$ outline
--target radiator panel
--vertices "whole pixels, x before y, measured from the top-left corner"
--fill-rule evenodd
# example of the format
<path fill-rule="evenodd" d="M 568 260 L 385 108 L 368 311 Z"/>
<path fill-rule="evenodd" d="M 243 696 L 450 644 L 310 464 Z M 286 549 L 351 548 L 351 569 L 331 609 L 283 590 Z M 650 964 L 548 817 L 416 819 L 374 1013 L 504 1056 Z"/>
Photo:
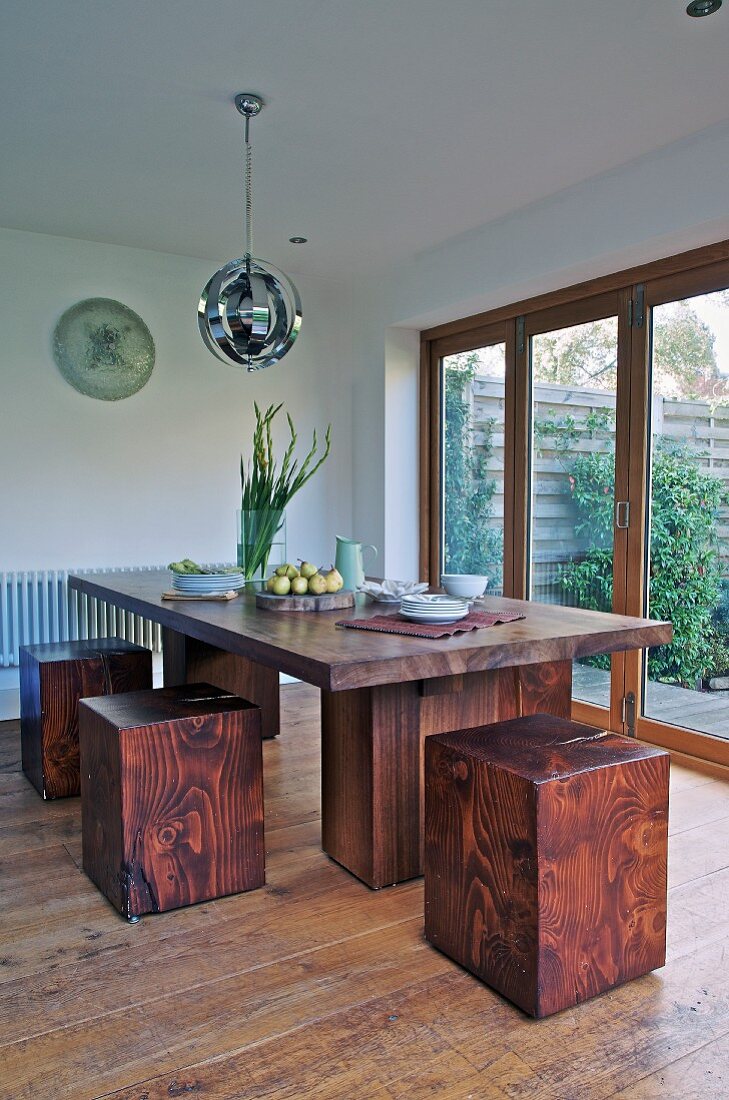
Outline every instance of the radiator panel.
<path fill-rule="evenodd" d="M 0 668 L 19 667 L 19 651 L 21 646 L 56 641 L 81 640 L 115 636 L 146 647 L 156 652 L 161 652 L 161 628 L 158 624 L 68 588 L 68 573 L 141 572 L 165 568 L 161 565 L 110 570 L 81 570 L 25 571 L 0 573 Z"/>

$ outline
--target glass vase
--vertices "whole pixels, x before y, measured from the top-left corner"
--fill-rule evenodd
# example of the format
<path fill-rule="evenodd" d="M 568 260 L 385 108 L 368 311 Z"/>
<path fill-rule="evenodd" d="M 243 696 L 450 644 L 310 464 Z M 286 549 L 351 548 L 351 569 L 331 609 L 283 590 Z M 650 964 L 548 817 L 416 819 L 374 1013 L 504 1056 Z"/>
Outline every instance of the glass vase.
<path fill-rule="evenodd" d="M 281 510 L 242 510 L 237 510 L 237 564 L 241 569 L 247 582 L 254 587 L 260 587 L 276 568 L 286 562 L 286 529 L 285 512 Z"/>

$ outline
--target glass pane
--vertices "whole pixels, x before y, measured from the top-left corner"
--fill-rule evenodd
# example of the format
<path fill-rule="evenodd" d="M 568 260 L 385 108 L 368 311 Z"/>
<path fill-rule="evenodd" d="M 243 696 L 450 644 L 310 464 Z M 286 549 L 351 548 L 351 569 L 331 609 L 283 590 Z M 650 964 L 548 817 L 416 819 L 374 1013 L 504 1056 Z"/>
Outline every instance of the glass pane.
<path fill-rule="evenodd" d="M 443 542 L 442 550 L 443 572 L 485 575 L 489 576 L 488 593 L 501 594 L 503 581 L 505 345 L 501 343 L 471 351 L 443 358 L 444 397 Z"/>
<path fill-rule="evenodd" d="M 652 443 L 648 599 L 649 617 L 672 620 L 675 639 L 670 645 L 652 648 L 648 653 L 643 713 L 649 718 L 729 739 L 729 556 L 729 290 L 655 307 L 652 320 Z"/>
<path fill-rule="evenodd" d="M 617 317 L 611 317 L 534 336 L 531 340 L 533 425 L 530 584 L 531 599 L 543 602 L 607 611 L 612 610 L 616 383 L 617 375 Z M 607 708 L 610 694 L 610 655 L 602 655 L 574 662 L 573 696 Z"/>

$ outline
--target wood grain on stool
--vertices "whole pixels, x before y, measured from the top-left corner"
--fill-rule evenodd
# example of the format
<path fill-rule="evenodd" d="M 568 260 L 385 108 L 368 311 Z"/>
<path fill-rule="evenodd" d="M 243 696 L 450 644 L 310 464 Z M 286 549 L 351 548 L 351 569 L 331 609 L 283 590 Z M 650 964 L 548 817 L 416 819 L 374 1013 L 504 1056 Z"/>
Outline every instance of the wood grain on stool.
<path fill-rule="evenodd" d="M 165 686 L 175 686 L 181 684 L 207 682 L 252 702 L 260 707 L 262 737 L 267 740 L 278 735 L 280 728 L 279 672 L 259 663 L 167 628 L 163 628 L 163 665 Z"/>
<path fill-rule="evenodd" d="M 152 655 L 149 650 L 120 639 L 108 638 L 94 640 L 32 645 L 20 648 L 21 739 L 23 772 L 45 799 L 79 795 L 78 702 L 80 698 L 152 688 Z"/>
<path fill-rule="evenodd" d="M 262 762 L 259 708 L 207 683 L 84 701 L 80 706 L 83 869 L 125 917 L 161 911 L 259 887 L 264 881 Z"/>
<path fill-rule="evenodd" d="M 426 748 L 425 931 L 430 942 L 529 1013 L 539 1018 L 577 1003 L 665 964 L 668 779 L 669 755 L 662 750 L 549 715 L 540 715 L 427 739 Z"/>

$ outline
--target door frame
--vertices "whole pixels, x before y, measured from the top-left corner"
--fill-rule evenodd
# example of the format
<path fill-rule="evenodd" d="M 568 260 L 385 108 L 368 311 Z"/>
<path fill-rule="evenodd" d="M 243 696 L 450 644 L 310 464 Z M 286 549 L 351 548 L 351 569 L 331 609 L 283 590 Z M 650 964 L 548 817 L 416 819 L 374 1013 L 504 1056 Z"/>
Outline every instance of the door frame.
<path fill-rule="evenodd" d="M 421 337 L 420 418 L 420 579 L 438 584 L 441 570 L 440 553 L 442 450 L 441 439 L 442 405 L 441 360 L 443 356 L 499 342 L 506 344 L 504 528 L 504 594 L 518 598 L 526 598 L 530 481 L 531 403 L 528 336 L 555 327 L 554 318 L 586 318 L 604 296 L 614 295 L 617 300 L 619 380 L 616 414 L 616 467 L 615 500 L 629 500 L 631 521 L 626 533 L 616 531 L 613 609 L 642 616 L 645 605 L 646 521 L 650 432 L 650 382 L 649 341 L 652 306 L 729 286 L 729 241 L 724 241 L 618 272 L 423 331 Z M 573 717 L 602 725 L 607 717 L 611 730 L 629 732 L 622 700 L 632 691 L 636 698 L 635 736 L 681 754 L 729 767 L 729 743 L 682 727 L 670 726 L 642 716 L 643 652 L 629 652 L 612 658 L 610 711 L 577 701 L 573 702 Z"/>
<path fill-rule="evenodd" d="M 650 340 L 653 310 L 656 306 L 729 288 L 729 259 L 709 261 L 702 266 L 680 271 L 675 271 L 646 280 L 644 287 L 645 323 L 643 331 L 634 333 L 633 359 L 631 382 L 635 392 L 632 411 L 631 440 L 635 439 L 635 455 L 631 455 L 631 499 L 635 499 L 640 510 L 639 521 L 631 532 L 628 562 L 629 592 L 628 614 L 643 614 L 646 606 L 646 566 L 648 559 L 649 526 L 646 521 L 648 516 L 652 428 L 651 424 L 652 392 L 650 373 Z M 645 678 L 643 653 L 638 651 L 626 655 L 626 692 L 633 691 L 636 701 L 635 735 L 642 740 L 662 746 L 688 756 L 729 767 L 729 743 L 699 731 L 664 723 L 643 714 Z M 641 401 L 646 415 L 641 415 Z"/>
<path fill-rule="evenodd" d="M 574 301 L 543 308 L 525 317 L 523 361 L 520 365 L 526 376 L 525 386 L 528 390 L 528 429 L 523 436 L 524 463 L 527 474 L 525 484 L 528 530 L 531 535 L 532 476 L 531 459 L 533 452 L 533 415 L 534 403 L 532 399 L 531 341 L 534 336 L 613 317 L 617 319 L 617 367 L 615 425 L 615 462 L 613 512 L 617 501 L 629 499 L 628 472 L 628 458 L 630 454 L 630 422 L 628 414 L 630 406 L 630 359 L 625 353 L 630 337 L 630 295 L 624 290 L 612 290 Z M 610 706 L 606 708 L 573 698 L 573 714 L 576 720 L 623 729 L 624 725 L 621 702 L 625 695 L 625 653 L 611 654 L 610 671 Z M 613 613 L 625 614 L 628 530 L 613 525 Z M 525 580 L 525 598 L 529 598 L 529 576 Z M 528 562 L 529 548 L 527 543 L 525 556 Z"/>

